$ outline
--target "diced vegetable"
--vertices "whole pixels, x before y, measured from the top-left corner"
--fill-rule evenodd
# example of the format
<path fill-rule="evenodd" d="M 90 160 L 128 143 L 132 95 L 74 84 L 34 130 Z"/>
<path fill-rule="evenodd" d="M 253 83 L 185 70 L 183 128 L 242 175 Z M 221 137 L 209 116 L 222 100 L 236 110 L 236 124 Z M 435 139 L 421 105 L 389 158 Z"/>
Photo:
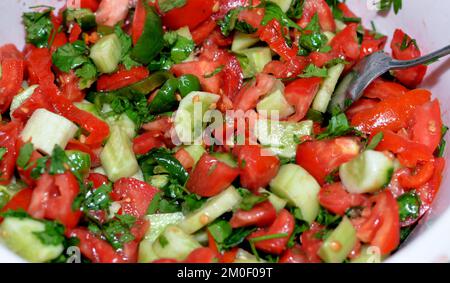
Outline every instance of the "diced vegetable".
<path fill-rule="evenodd" d="M 264 114 L 268 117 L 272 117 L 271 111 L 276 111 L 275 113 L 277 114 L 279 119 L 283 119 L 288 117 L 294 113 L 295 113 L 294 107 L 289 104 L 284 96 L 283 91 L 277 90 L 270 94 L 265 97 L 257 104 L 256 108 L 259 114 L 264 115 Z"/>
<path fill-rule="evenodd" d="M 124 131 L 116 125 L 111 127 L 111 134 L 100 156 L 101 162 L 104 169 L 107 175 L 110 180 L 115 181 L 123 177 L 131 177 L 140 169 L 133 151 L 131 141 Z"/>
<path fill-rule="evenodd" d="M 194 160 L 194 164 L 196 164 L 201 157 L 206 151 L 204 147 L 200 145 L 192 145 L 184 147 L 184 151 L 185 149 L 193 159 Z"/>
<path fill-rule="evenodd" d="M 153 250 L 153 244 L 155 241 L 168 225 L 177 224 L 184 218 L 183 214 L 178 212 L 179 213 L 155 214 L 149 215 L 145 217 L 150 224 L 150 226 L 146 233 L 145 237 L 141 242 L 139 248 L 139 257 L 138 261 L 143 263 L 147 263 L 152 261 L 158 258 L 158 257 Z"/>
<path fill-rule="evenodd" d="M 224 153 L 216 152 L 218 153 L 213 153 L 210 155 L 216 158 L 220 161 L 226 164 L 231 167 L 235 168 L 238 166 L 237 162 L 232 154 L 228 153 Z"/>
<path fill-rule="evenodd" d="M 231 49 L 234 53 L 235 52 L 241 51 L 252 46 L 258 42 L 259 42 L 259 38 L 251 34 L 247 34 L 239 32 L 236 32 L 234 36 L 232 45 Z"/>
<path fill-rule="evenodd" d="M 379 248 L 374 246 L 366 246 L 366 245 L 361 248 L 360 254 L 355 258 L 350 261 L 352 263 L 381 263 L 382 259 L 383 259 L 380 252 Z"/>
<path fill-rule="evenodd" d="M 154 251 L 159 258 L 169 258 L 179 260 L 183 260 L 194 250 L 202 246 L 191 236 L 187 234 L 183 230 L 178 227 L 174 225 L 168 225 L 155 241 L 152 247 Z"/>
<path fill-rule="evenodd" d="M 102 119 L 102 118 L 95 105 L 94 104 L 87 101 L 82 101 L 84 102 L 75 102 L 74 105 L 79 109 L 83 110 L 92 114 L 97 117 L 97 118 Z"/>
<path fill-rule="evenodd" d="M 67 119 L 51 112 L 45 109 L 36 109 L 28 121 L 21 134 L 21 138 L 25 141 L 31 141 L 33 143 L 34 147 L 42 151 L 47 154 L 51 154 L 56 144 L 62 148 L 65 148 L 69 140 L 74 137 L 78 129 L 76 125 Z"/>
<path fill-rule="evenodd" d="M 220 216 L 225 213 L 230 211 L 236 207 L 240 202 L 242 198 L 239 193 L 235 188 L 231 186 L 227 189 L 216 196 L 209 198 L 200 208 L 188 215 L 186 217 L 179 225 L 186 233 L 191 234 L 199 230 L 203 227 L 212 222 Z"/>
<path fill-rule="evenodd" d="M 305 170 L 300 166 L 293 164 L 286 164 L 281 167 L 276 177 L 270 182 L 271 191 L 277 195 L 287 200 L 289 204 L 294 205 L 301 209 L 302 218 L 309 223 L 313 223 L 319 212 L 319 207 L 318 194 L 320 187 L 316 180 Z"/>
<path fill-rule="evenodd" d="M 39 263 L 46 262 L 56 258 L 63 252 L 63 244 L 53 245 L 47 245 L 41 242 L 41 240 L 34 234 L 45 231 L 45 224 L 39 221 L 27 218 L 6 217 L 0 225 L 0 234 L 3 241 L 10 249 L 28 261 Z"/>
<path fill-rule="evenodd" d="M 128 138 L 133 139 L 136 135 L 136 127 L 135 123 L 131 120 L 127 114 L 122 114 L 117 116 L 108 118 L 107 121 L 110 126 L 114 126 L 115 125 L 119 127 L 127 136 Z"/>
<path fill-rule="evenodd" d="M 152 175 L 148 181 L 151 185 L 157 188 L 164 188 L 169 182 L 169 176 L 167 175 Z"/>
<path fill-rule="evenodd" d="M 347 191 L 351 193 L 368 193 L 375 192 L 381 189 L 389 183 L 393 173 L 394 167 L 393 160 L 381 152 L 371 150 L 367 150 L 362 153 L 352 160 L 340 166 L 339 170 L 339 174 L 342 182 Z"/>
<path fill-rule="evenodd" d="M 237 252 L 236 257 L 234 261 L 234 263 L 263 263 L 264 261 L 260 259 L 258 260 L 255 255 L 254 255 L 250 253 L 245 250 L 239 248 Z"/>
<path fill-rule="evenodd" d="M 27 88 L 15 96 L 14 97 L 11 103 L 10 108 L 10 114 L 12 118 L 12 113 L 27 99 L 34 93 L 34 90 L 39 86 L 37 85 L 33 85 L 28 87 Z"/>
<path fill-rule="evenodd" d="M 315 98 L 312 105 L 312 109 L 325 113 L 327 110 L 330 100 L 340 76 L 345 68 L 345 64 L 338 64 L 328 69 L 328 77 L 324 81 Z"/>
<path fill-rule="evenodd" d="M 273 205 L 276 211 L 278 212 L 284 208 L 286 206 L 287 202 L 286 200 L 281 198 L 274 194 L 266 190 L 261 188 L 258 192 L 268 194 L 268 198 L 269 202 Z"/>
<path fill-rule="evenodd" d="M 121 59 L 122 48 L 121 43 L 119 39 L 116 34 L 110 34 L 100 39 L 91 49 L 90 57 L 95 64 L 98 70 L 102 73 L 111 73 L 115 71 Z"/>
<path fill-rule="evenodd" d="M 88 30 L 93 28 L 97 25 L 96 22 L 95 14 L 89 9 L 79 8 L 81 9 L 68 9 L 64 10 L 63 14 L 63 18 L 66 23 L 66 24 L 70 24 L 70 22 L 74 22 L 78 23 L 83 30 Z"/>
<path fill-rule="evenodd" d="M 255 48 L 246 49 L 239 51 L 239 54 L 242 54 L 246 56 L 249 60 L 250 65 L 258 72 L 262 72 L 266 64 L 272 61 L 272 52 L 270 48 L 266 47 L 253 47 Z"/>
<path fill-rule="evenodd" d="M 289 9 L 290 8 L 293 1 L 294 0 L 268 0 L 271 2 L 275 3 L 280 7 L 282 11 L 286 13 Z"/>
<path fill-rule="evenodd" d="M 280 156 L 290 158 L 295 156 L 297 147 L 299 140 L 302 136 L 311 135 L 312 133 L 313 123 L 311 120 L 307 120 L 297 123 L 293 122 L 279 121 L 274 122 L 267 120 L 259 119 L 256 124 L 255 131 L 255 135 L 263 146 L 269 147 L 271 151 Z"/>
<path fill-rule="evenodd" d="M 323 243 L 318 252 L 318 254 L 325 262 L 330 263 L 340 263 L 344 261 L 352 250 L 357 240 L 356 235 L 356 231 L 349 219 L 345 216 L 340 223 L 335 229 L 327 238 Z"/>
<path fill-rule="evenodd" d="M 174 122 L 175 130 L 181 142 L 191 144 L 201 136 L 206 125 L 202 118 L 208 109 L 219 100 L 220 96 L 212 93 L 194 91 L 192 92 L 182 99 L 177 110 Z"/>

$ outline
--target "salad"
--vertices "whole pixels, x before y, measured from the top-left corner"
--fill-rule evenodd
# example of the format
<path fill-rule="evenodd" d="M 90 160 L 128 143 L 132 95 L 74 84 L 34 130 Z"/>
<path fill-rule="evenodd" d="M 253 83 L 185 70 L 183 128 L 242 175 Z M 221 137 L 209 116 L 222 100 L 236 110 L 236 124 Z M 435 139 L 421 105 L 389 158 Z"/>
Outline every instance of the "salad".
<path fill-rule="evenodd" d="M 304 263 L 379 262 L 397 250 L 430 207 L 439 189 L 443 170 L 446 126 L 442 122 L 439 102 L 427 90 L 418 88 L 427 70 L 426 65 L 389 73 L 377 79 L 365 90 L 363 97 L 344 110 L 328 106 L 332 95 L 343 91 L 348 83 L 344 78 L 358 61 L 370 54 L 386 49 L 395 59 L 408 60 L 421 56 L 419 43 L 399 28 L 390 39 L 375 29 L 377 25 L 365 26 L 344 2 L 336 0 L 136 0 L 68 0 L 61 10 L 46 6 L 31 7 L 23 16 L 26 44 L 22 51 L 10 43 L 0 47 L 0 211 L 0 241 L 26 260 L 33 262 L 156 263 L 175 262 L 202 263 L 261 262 Z M 403 1 L 385 0 L 379 2 L 379 9 L 398 11 Z"/>

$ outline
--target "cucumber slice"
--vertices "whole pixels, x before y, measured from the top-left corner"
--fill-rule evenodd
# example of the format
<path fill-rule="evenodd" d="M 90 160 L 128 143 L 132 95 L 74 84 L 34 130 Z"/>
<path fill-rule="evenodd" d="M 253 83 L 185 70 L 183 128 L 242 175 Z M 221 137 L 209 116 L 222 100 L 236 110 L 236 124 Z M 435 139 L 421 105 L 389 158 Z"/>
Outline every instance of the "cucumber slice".
<path fill-rule="evenodd" d="M 253 66 L 257 73 L 262 72 L 266 64 L 272 61 L 272 56 L 271 49 L 267 47 L 253 47 L 255 48 L 245 49 L 240 51 L 237 53 L 245 55 L 249 60 L 250 65 Z"/>
<path fill-rule="evenodd" d="M 185 149 L 193 159 L 194 160 L 194 164 L 196 164 L 203 154 L 207 152 L 206 151 L 204 147 L 200 145 L 192 145 L 184 147 L 184 151 Z"/>
<path fill-rule="evenodd" d="M 47 262 L 57 257 L 62 253 L 64 248 L 62 244 L 56 245 L 44 245 L 34 233 L 35 232 L 41 232 L 45 231 L 45 224 L 39 221 L 27 218 L 20 219 L 13 217 L 6 217 L 0 226 L 0 233 L 2 241 L 13 251 L 28 261 L 38 263 Z"/>
<path fill-rule="evenodd" d="M 36 148 L 47 154 L 51 154 L 55 146 L 58 145 L 62 148 L 65 148 L 69 140 L 73 138 L 78 130 L 78 127 L 71 121 L 61 116 L 42 108 L 34 111 L 34 112 L 28 121 L 21 134 L 21 138 L 25 141 L 31 140 L 35 148 Z"/>
<path fill-rule="evenodd" d="M 268 198 L 269 201 L 274 207 L 277 212 L 281 211 L 286 205 L 287 203 L 287 201 L 268 191 L 262 188 L 260 188 L 259 191 L 260 193 L 264 193 L 269 195 Z"/>
<path fill-rule="evenodd" d="M 148 181 L 150 184 L 151 185 L 157 188 L 162 189 L 169 183 L 169 176 L 167 175 L 154 175 L 150 177 Z"/>
<path fill-rule="evenodd" d="M 127 114 L 123 114 L 113 117 L 108 117 L 106 121 L 111 126 L 109 127 L 116 125 L 125 133 L 128 138 L 132 139 L 136 136 L 137 132 L 136 131 L 136 127 L 135 123 L 131 120 Z"/>
<path fill-rule="evenodd" d="M 168 225 L 155 241 L 152 246 L 155 253 L 159 258 L 169 258 L 179 260 L 183 260 L 194 250 L 202 246 L 191 236 L 187 234 L 180 228 L 174 225 Z"/>
<path fill-rule="evenodd" d="M 177 213 L 158 214 L 148 215 L 144 217 L 150 224 L 150 226 L 146 233 L 144 238 L 141 242 L 139 247 L 138 260 L 140 262 L 150 262 L 157 259 L 158 257 L 153 250 L 153 244 L 160 235 L 168 225 L 173 224 L 178 224 L 184 217 L 182 213 L 177 212 Z"/>
<path fill-rule="evenodd" d="M 332 95 L 339 79 L 344 69 L 345 65 L 343 64 L 338 64 L 328 69 L 328 76 L 323 82 L 321 87 L 315 97 L 312 105 L 312 109 L 324 113 L 326 112 Z"/>
<path fill-rule="evenodd" d="M 174 122 L 175 130 L 180 141 L 186 144 L 197 144 L 196 140 L 201 139 L 204 130 L 206 125 L 203 120 L 203 117 L 207 110 L 213 107 L 215 103 L 219 100 L 220 96 L 212 93 L 194 91 L 190 93 L 182 99 L 176 112 Z"/>
<path fill-rule="evenodd" d="M 300 209 L 302 214 L 303 219 L 309 223 L 312 223 L 316 218 L 319 212 L 319 206 L 318 195 L 320 188 L 320 186 L 314 178 L 305 170 L 301 167 L 295 164 L 286 164 L 281 167 L 276 177 L 270 182 L 271 191 L 277 195 L 287 200 L 289 204 L 294 205 Z"/>
<path fill-rule="evenodd" d="M 233 52 L 237 52 L 243 50 L 252 46 L 258 42 L 259 42 L 259 38 L 252 34 L 247 34 L 239 32 L 236 32 L 234 36 L 231 49 Z"/>
<path fill-rule="evenodd" d="M 11 103 L 10 108 L 10 114 L 12 118 L 12 113 L 27 99 L 33 94 L 35 90 L 39 85 L 34 85 L 27 87 L 27 88 L 15 96 L 14 97 Z"/>
<path fill-rule="evenodd" d="M 352 263 L 381 263 L 384 258 L 381 254 L 380 250 L 378 247 L 374 246 L 370 246 L 364 245 L 361 249 L 360 254 L 355 258 L 350 261 Z"/>
<path fill-rule="evenodd" d="M 116 124 L 110 128 L 111 132 L 110 137 L 100 155 L 102 165 L 109 179 L 114 182 L 123 177 L 128 177 L 132 176 L 138 172 L 139 168 L 136 158 L 133 151 L 131 141 L 123 131 Z"/>
<path fill-rule="evenodd" d="M 100 39 L 91 49 L 90 56 L 100 73 L 111 73 L 116 70 L 121 58 L 122 48 L 121 43 L 119 39 L 116 34 L 110 34 Z"/>
<path fill-rule="evenodd" d="M 257 104 L 256 108 L 259 114 L 260 114 L 264 117 L 272 117 L 271 111 L 276 111 L 279 119 L 283 119 L 288 117 L 295 113 L 294 107 L 290 105 L 287 101 L 284 96 L 283 91 L 277 90 L 270 94 L 265 97 Z"/>
<path fill-rule="evenodd" d="M 255 135 L 263 146 L 267 147 L 275 154 L 283 157 L 290 158 L 294 157 L 296 154 L 296 150 L 298 143 L 298 138 L 303 136 L 312 134 L 313 122 L 310 120 L 306 120 L 298 123 L 282 121 L 275 121 L 259 119 L 256 124 L 255 131 Z"/>
<path fill-rule="evenodd" d="M 286 13 L 289 9 L 291 7 L 292 3 L 293 0 L 268 0 L 271 2 L 275 3 L 280 7 L 282 11 Z"/>
<path fill-rule="evenodd" d="M 327 38 L 328 42 L 327 40 L 328 45 L 335 36 L 335 34 L 333 33 L 328 31 L 324 31 L 323 33 Z"/>
<path fill-rule="evenodd" d="M 230 186 L 229 188 L 217 195 L 208 199 L 206 203 L 201 207 L 186 217 L 179 225 L 184 232 L 191 234 L 199 230 L 203 227 L 212 222 L 216 219 L 223 214 L 232 210 L 239 204 L 242 198 L 239 193 L 234 187 Z"/>
<path fill-rule="evenodd" d="M 343 78 L 337 87 L 333 95 L 328 107 L 328 111 L 333 114 L 333 110 L 340 110 L 345 109 L 346 103 L 346 92 L 350 83 L 351 83 L 354 78 L 355 78 L 356 74 L 355 72 L 350 72 Z"/>
<path fill-rule="evenodd" d="M 351 193 L 372 193 L 381 189 L 389 183 L 393 173 L 394 167 L 394 161 L 381 152 L 370 150 L 366 150 L 351 161 L 341 165 L 339 169 L 339 174 L 342 182 L 347 191 Z"/>
<path fill-rule="evenodd" d="M 93 103 L 89 103 L 91 102 L 84 100 L 86 101 L 79 102 L 75 102 L 74 104 L 77 108 L 90 113 L 102 120 L 104 120 L 103 119 L 98 111 L 96 107 Z"/>
<path fill-rule="evenodd" d="M 235 260 L 234 259 L 233 263 L 264 263 L 265 261 L 261 259 L 258 260 L 255 256 L 255 255 L 252 254 L 243 249 L 239 248 L 237 252 Z"/>
<path fill-rule="evenodd" d="M 317 254 L 321 257 L 321 259 L 328 263 L 340 263 L 344 261 L 352 250 L 357 240 L 356 235 L 356 231 L 349 219 L 345 216 L 340 223 L 335 229 L 322 244 Z"/>

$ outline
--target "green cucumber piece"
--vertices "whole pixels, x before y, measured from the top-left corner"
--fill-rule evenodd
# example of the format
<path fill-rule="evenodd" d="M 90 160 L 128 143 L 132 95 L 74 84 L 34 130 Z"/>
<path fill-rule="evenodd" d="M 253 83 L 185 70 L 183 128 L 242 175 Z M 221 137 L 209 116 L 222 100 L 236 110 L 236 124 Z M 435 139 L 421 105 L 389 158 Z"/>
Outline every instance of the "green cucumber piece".
<path fill-rule="evenodd" d="M 183 148 L 186 150 L 193 159 L 194 160 L 194 164 L 196 164 L 203 154 L 207 152 L 206 151 L 204 147 L 200 145 L 190 145 Z"/>
<path fill-rule="evenodd" d="M 256 108 L 258 113 L 266 116 L 264 117 L 272 117 L 271 111 L 276 111 L 279 119 L 283 119 L 288 117 L 295 113 L 294 107 L 289 104 L 285 98 L 282 90 L 277 90 L 266 96 L 257 104 Z"/>
<path fill-rule="evenodd" d="M 31 140 L 35 148 L 40 150 L 47 154 L 51 154 L 55 146 L 58 145 L 62 148 L 65 148 L 69 140 L 73 138 L 78 130 L 78 127 L 72 122 L 64 117 L 61 116 L 42 108 L 35 110 L 21 133 L 21 138 L 25 141 Z"/>
<path fill-rule="evenodd" d="M 276 177 L 270 182 L 271 191 L 277 195 L 287 200 L 289 204 L 300 208 L 303 219 L 309 223 L 312 223 L 316 218 L 319 212 L 319 206 L 318 195 L 320 188 L 320 186 L 314 178 L 303 168 L 295 164 L 286 164 L 281 167 Z"/>
<path fill-rule="evenodd" d="M 344 77 L 336 88 L 328 107 L 328 112 L 332 114 L 334 110 L 339 111 L 343 110 L 341 109 L 345 109 L 350 105 L 346 105 L 346 96 L 346 92 L 350 84 L 355 77 L 356 76 L 356 72 L 350 72 Z"/>
<path fill-rule="evenodd" d="M 100 155 L 102 165 L 109 179 L 114 182 L 123 177 L 129 177 L 134 175 L 139 170 L 139 166 L 132 148 L 131 140 L 128 137 L 116 124 L 110 128 L 111 132 L 110 137 Z"/>
<path fill-rule="evenodd" d="M 381 263 L 384 258 L 381 254 L 380 250 L 377 246 L 372 246 L 364 245 L 361 249 L 360 253 L 357 257 L 352 259 L 350 262 L 353 263 Z"/>
<path fill-rule="evenodd" d="M 168 225 L 164 230 L 154 242 L 152 247 L 156 255 L 160 258 L 169 258 L 179 260 L 183 260 L 194 250 L 202 246 L 193 238 L 193 236 L 188 234 L 180 228 L 174 225 Z"/>
<path fill-rule="evenodd" d="M 338 64 L 328 69 L 328 77 L 324 81 L 318 92 L 315 97 L 311 108 L 322 113 L 326 112 L 333 93 L 339 79 L 344 69 L 345 65 L 343 64 Z"/>
<path fill-rule="evenodd" d="M 255 135 L 263 146 L 267 147 L 275 154 L 283 157 L 290 158 L 295 156 L 299 138 L 303 136 L 310 135 L 312 134 L 313 123 L 311 120 L 307 120 L 300 122 L 275 121 L 259 119 L 256 124 L 255 131 Z"/>
<path fill-rule="evenodd" d="M 239 193 L 235 188 L 231 186 L 229 188 L 217 195 L 208 199 L 200 208 L 188 215 L 186 217 L 179 225 L 186 233 L 191 234 L 199 230 L 213 221 L 223 214 L 232 210 L 240 203 L 242 198 Z"/>
<path fill-rule="evenodd" d="M 45 223 L 29 218 L 24 218 L 6 217 L 0 225 L 0 234 L 2 242 L 4 242 L 8 248 L 30 262 L 40 263 L 47 262 L 58 257 L 63 252 L 64 248 L 62 244 L 56 245 L 44 245 L 38 237 L 33 233 L 37 232 L 41 232 L 45 231 Z"/>
<path fill-rule="evenodd" d="M 11 103 L 10 108 L 10 114 L 12 118 L 12 113 L 26 100 L 33 94 L 35 90 L 39 85 L 33 85 L 28 87 L 15 96 L 14 97 Z"/>
<path fill-rule="evenodd" d="M 239 32 L 236 32 L 233 39 L 231 50 L 234 52 L 242 51 L 243 50 L 250 47 L 259 42 L 259 38 L 256 36 L 252 34 L 247 34 Z"/>
<path fill-rule="evenodd" d="M 266 47 L 255 47 L 253 48 L 245 49 L 238 52 L 239 54 L 243 54 L 244 55 L 249 59 L 249 63 L 258 73 L 263 71 L 264 68 L 266 64 L 272 61 L 272 53 L 270 48 Z"/>
<path fill-rule="evenodd" d="M 219 100 L 220 96 L 212 93 L 194 91 L 190 93 L 182 99 L 176 112 L 174 122 L 175 130 L 180 141 L 185 144 L 193 144 L 201 137 L 206 125 L 203 119 L 204 114 Z"/>
<path fill-rule="evenodd" d="M 339 169 L 339 174 L 342 182 L 347 191 L 351 193 L 372 193 L 377 191 L 389 184 L 394 168 L 393 160 L 386 156 L 384 153 L 372 150 L 367 150 L 362 153 L 352 160 L 341 165 Z"/>
<path fill-rule="evenodd" d="M 141 63 L 146 65 L 150 63 L 160 52 L 163 49 L 164 45 L 162 22 L 161 19 L 154 8 L 147 5 L 146 10 L 146 18 L 143 31 L 141 36 L 132 50 L 130 56 L 135 60 Z"/>
<path fill-rule="evenodd" d="M 84 101 L 80 102 L 75 102 L 74 104 L 77 108 L 90 113 L 102 120 L 104 119 L 100 116 L 100 115 L 95 104 L 91 103 L 88 101 Z"/>
<path fill-rule="evenodd" d="M 121 59 L 122 48 L 121 43 L 119 39 L 116 34 L 110 34 L 100 39 L 91 49 L 90 56 L 100 73 L 111 73 L 116 70 Z"/>
<path fill-rule="evenodd" d="M 356 235 L 356 231 L 349 219 L 345 216 L 340 223 L 335 229 L 322 244 L 318 252 L 319 257 L 324 261 L 328 263 L 340 263 L 344 261 L 352 250 L 357 240 Z"/>
<path fill-rule="evenodd" d="M 141 242 L 139 246 L 138 257 L 138 262 L 147 263 L 157 259 L 158 257 L 155 253 L 153 249 L 153 244 L 160 235 L 168 225 L 174 224 L 178 224 L 184 217 L 182 213 L 177 212 L 177 213 L 158 214 L 154 214 L 145 216 L 145 219 L 149 222 L 150 226 L 146 233 L 144 238 Z"/>
<path fill-rule="evenodd" d="M 281 211 L 285 206 L 286 206 L 287 202 L 286 200 L 281 198 L 274 194 L 260 187 L 259 192 L 260 193 L 268 194 L 268 199 L 269 201 L 274 207 L 277 212 Z"/>
<path fill-rule="evenodd" d="M 269 1 L 277 4 L 281 9 L 285 14 L 288 11 L 292 4 L 293 0 L 269 0 Z"/>
<path fill-rule="evenodd" d="M 131 120 L 127 114 L 120 114 L 120 115 L 109 117 L 107 118 L 107 122 L 110 126 L 110 127 L 114 126 L 114 125 L 119 127 L 127 136 L 128 138 L 133 139 L 136 135 L 137 133 L 136 128 L 136 124 Z"/>

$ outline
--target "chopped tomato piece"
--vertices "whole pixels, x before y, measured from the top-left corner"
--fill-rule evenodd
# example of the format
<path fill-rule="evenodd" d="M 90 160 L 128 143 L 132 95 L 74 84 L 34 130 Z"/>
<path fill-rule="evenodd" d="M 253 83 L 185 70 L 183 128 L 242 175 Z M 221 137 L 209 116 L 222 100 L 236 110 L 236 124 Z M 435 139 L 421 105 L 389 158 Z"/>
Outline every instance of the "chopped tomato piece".
<path fill-rule="evenodd" d="M 21 88 L 24 75 L 24 61 L 21 59 L 2 59 L 1 62 L 2 74 L 0 80 L 0 113 L 3 113 L 8 110 L 11 103 L 15 95 L 17 95 Z"/>
<path fill-rule="evenodd" d="M 268 93 L 272 90 L 276 83 L 276 79 L 272 76 L 260 73 L 256 75 L 256 79 L 252 82 L 244 86 L 236 96 L 233 101 L 234 108 L 245 111 L 255 108 L 260 98 Z"/>
<path fill-rule="evenodd" d="M 5 185 L 9 184 L 14 174 L 14 170 L 18 153 L 16 145 L 19 141 L 18 137 L 21 130 L 21 124 L 13 121 L 6 124 L 0 124 L 0 148 L 7 149 L 0 161 L 0 185 Z"/>
<path fill-rule="evenodd" d="M 323 30 L 326 31 L 334 32 L 336 28 L 335 22 L 332 11 L 325 0 L 305 0 L 303 6 L 303 11 L 302 16 L 298 23 L 302 28 L 305 28 L 311 20 L 314 15 L 318 13 L 319 21 L 320 25 Z"/>
<path fill-rule="evenodd" d="M 157 131 L 149 131 L 133 139 L 133 150 L 135 154 L 145 154 L 154 148 L 159 148 L 164 146 L 163 134 L 161 132 Z"/>
<path fill-rule="evenodd" d="M 213 13 L 213 7 L 216 1 L 210 0 L 187 0 L 185 5 L 181 7 L 172 9 L 166 13 L 163 13 L 162 19 L 164 25 L 170 29 L 175 30 L 185 26 L 187 26 L 192 30 L 208 19 Z"/>
<path fill-rule="evenodd" d="M 320 204 L 328 210 L 336 214 L 343 216 L 348 209 L 352 207 L 359 206 L 365 203 L 367 199 L 364 195 L 358 194 L 351 194 L 346 191 L 342 183 L 338 182 L 336 183 L 328 184 L 321 188 L 318 196 Z"/>
<path fill-rule="evenodd" d="M 196 249 L 192 251 L 184 261 L 186 263 L 213 263 L 218 262 L 219 258 L 219 257 L 218 253 L 214 251 L 210 248 L 205 247 L 201 247 Z"/>
<path fill-rule="evenodd" d="M 70 32 L 69 38 L 69 42 L 72 43 L 79 39 L 80 36 L 82 32 L 81 26 L 76 23 L 72 26 L 72 28 Z"/>
<path fill-rule="evenodd" d="M 232 228 L 236 228 L 240 227 L 251 226 L 263 227 L 272 224 L 276 217 L 276 211 L 272 204 L 268 201 L 264 201 L 264 202 L 257 204 L 250 210 L 246 211 L 247 210 L 238 209 L 233 215 L 230 221 Z"/>
<path fill-rule="evenodd" d="M 323 241 L 319 235 L 324 231 L 325 227 L 315 222 L 311 224 L 311 225 L 309 230 L 304 232 L 300 237 L 301 244 L 302 248 L 306 255 L 309 262 L 314 263 L 320 263 L 321 261 L 317 254 L 323 242 Z"/>
<path fill-rule="evenodd" d="M 28 188 L 25 188 L 20 191 L 13 196 L 8 202 L 1 210 L 1 212 L 6 212 L 10 210 L 28 210 L 28 208 L 31 202 L 33 192 L 34 191 Z M 0 220 L 1 222 L 1 218 L 0 216 Z"/>
<path fill-rule="evenodd" d="M 286 86 L 284 94 L 286 99 L 288 103 L 295 107 L 296 113 L 292 116 L 288 120 L 297 122 L 301 120 L 305 117 L 314 98 L 319 89 L 322 82 L 322 78 L 302 78 L 294 81 L 290 83 Z"/>
<path fill-rule="evenodd" d="M 213 93 L 219 93 L 221 83 L 221 79 L 219 73 L 209 78 L 209 75 L 213 74 L 221 65 L 217 62 L 208 61 L 204 60 L 196 61 L 182 63 L 174 65 L 171 70 L 176 76 L 188 74 L 196 75 L 199 80 L 203 90 Z"/>
<path fill-rule="evenodd" d="M 381 79 L 377 79 L 369 85 L 364 92 L 364 96 L 368 98 L 384 100 L 390 98 L 394 98 L 399 97 L 405 94 L 409 90 L 400 84 L 393 82 L 385 81 Z"/>
<path fill-rule="evenodd" d="M 64 96 L 68 99 L 73 102 L 80 102 L 84 99 L 85 95 L 84 91 L 80 89 L 79 84 L 80 80 L 75 74 L 72 70 L 68 73 L 60 72 L 59 77 L 61 91 Z"/>
<path fill-rule="evenodd" d="M 134 67 L 128 70 L 121 66 L 121 68 L 115 73 L 109 75 L 105 74 L 99 77 L 97 81 L 97 91 L 111 91 L 126 87 L 130 85 L 145 79 L 149 76 L 149 72 L 147 68 L 143 67 Z"/>
<path fill-rule="evenodd" d="M 282 58 L 287 61 L 292 59 L 296 57 L 298 52 L 298 47 L 290 47 L 287 43 L 283 35 L 282 31 L 282 27 L 280 23 L 275 19 L 273 19 L 261 30 L 260 37 L 261 40 L 266 42 L 272 50 L 278 54 Z"/>
<path fill-rule="evenodd" d="M 440 142 L 442 134 L 442 130 L 443 122 L 442 122 L 440 106 L 438 100 L 433 100 L 433 101 L 417 107 L 413 112 L 410 131 L 412 140 L 424 145 L 425 145 L 429 148 L 430 152 L 434 152 Z"/>

